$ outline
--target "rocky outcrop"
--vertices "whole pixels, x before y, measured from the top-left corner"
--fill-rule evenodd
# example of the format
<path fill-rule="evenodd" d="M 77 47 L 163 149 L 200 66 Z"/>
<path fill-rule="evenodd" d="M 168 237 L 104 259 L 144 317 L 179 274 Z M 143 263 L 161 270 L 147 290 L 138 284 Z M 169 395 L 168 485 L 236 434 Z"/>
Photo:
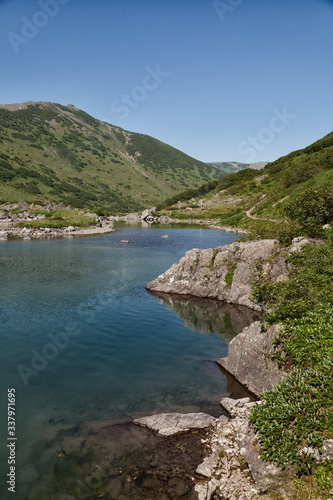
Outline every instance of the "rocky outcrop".
<path fill-rule="evenodd" d="M 264 312 L 263 307 L 256 303 L 252 293 L 254 283 L 261 276 L 265 276 L 276 282 L 286 280 L 288 268 L 287 258 L 289 253 L 300 252 L 307 245 L 314 245 L 321 242 L 310 238 L 298 237 L 293 240 L 292 245 L 288 248 L 282 248 L 276 240 L 266 240 L 243 242 L 236 242 L 225 246 L 203 250 L 193 249 L 187 252 L 184 257 L 156 279 L 147 284 L 146 288 L 151 291 L 187 295 L 191 295 L 202 298 L 213 298 L 226 302 L 245 306 L 259 312 Z"/>
<path fill-rule="evenodd" d="M 270 389 L 279 383 L 284 378 L 285 374 L 272 359 L 272 355 L 274 351 L 272 340 L 282 328 L 282 325 L 275 325 L 264 332 L 261 328 L 260 322 L 256 321 L 246 328 L 229 343 L 228 350 L 228 356 L 217 361 L 220 366 L 234 377 L 245 387 L 252 393 L 258 396 L 264 391 Z"/>
<path fill-rule="evenodd" d="M 257 495 L 265 492 L 273 486 L 275 491 L 284 486 L 289 475 L 273 464 L 260 460 L 260 449 L 257 438 L 248 424 L 248 413 L 258 402 L 251 402 L 249 398 L 235 399 L 223 398 L 220 403 L 230 416 L 222 415 L 218 419 L 204 413 L 196 413 L 182 414 L 174 413 L 154 415 L 133 420 L 137 425 L 146 427 L 165 438 L 195 431 L 207 430 L 201 441 L 205 448 L 205 458 L 196 468 L 197 475 L 203 478 L 194 486 L 199 500 L 209 500 L 213 498 L 222 498 L 228 500 L 245 500 L 257 498 Z"/>
<path fill-rule="evenodd" d="M 249 242 L 236 242 L 226 246 L 210 249 L 201 250 L 197 249 L 190 250 L 178 263 L 173 265 L 169 270 L 147 285 L 147 289 L 161 292 L 192 295 L 199 297 L 214 298 L 225 302 L 243 305 L 258 311 L 262 311 L 261 307 L 255 302 L 252 296 L 252 289 L 253 283 L 260 273 L 268 274 L 276 281 L 285 279 L 287 268 L 285 257 L 276 240 L 264 240 Z"/>

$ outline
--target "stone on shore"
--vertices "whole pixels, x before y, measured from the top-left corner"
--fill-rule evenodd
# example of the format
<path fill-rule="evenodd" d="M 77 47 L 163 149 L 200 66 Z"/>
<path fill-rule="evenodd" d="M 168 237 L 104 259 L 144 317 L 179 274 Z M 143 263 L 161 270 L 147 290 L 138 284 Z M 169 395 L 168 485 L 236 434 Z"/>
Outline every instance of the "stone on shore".
<path fill-rule="evenodd" d="M 187 414 L 171 413 L 159 414 L 137 419 L 133 421 L 136 425 L 144 426 L 156 432 L 160 435 L 165 437 L 208 428 L 216 422 L 216 418 L 204 413 L 191 413 Z"/>

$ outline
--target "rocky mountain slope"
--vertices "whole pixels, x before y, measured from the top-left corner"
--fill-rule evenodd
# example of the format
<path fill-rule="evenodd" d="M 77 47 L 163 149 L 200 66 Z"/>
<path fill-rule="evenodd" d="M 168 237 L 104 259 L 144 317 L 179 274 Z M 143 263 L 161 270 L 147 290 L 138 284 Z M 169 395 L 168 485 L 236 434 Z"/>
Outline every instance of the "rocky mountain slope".
<path fill-rule="evenodd" d="M 127 131 L 96 119 L 72 105 L 65 106 L 48 102 L 29 102 L 20 104 L 0 105 L 0 201 L 61 202 L 77 207 L 105 208 L 120 211 L 134 211 L 151 206 L 177 192 L 190 188 L 194 188 L 223 175 L 213 167 L 192 158 L 168 145 L 148 136 Z"/>

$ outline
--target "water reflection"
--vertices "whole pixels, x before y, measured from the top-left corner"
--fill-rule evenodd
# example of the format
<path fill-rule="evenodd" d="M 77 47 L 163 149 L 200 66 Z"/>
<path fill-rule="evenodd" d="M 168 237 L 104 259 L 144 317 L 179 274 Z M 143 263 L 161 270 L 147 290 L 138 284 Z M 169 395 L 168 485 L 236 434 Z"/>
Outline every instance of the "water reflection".
<path fill-rule="evenodd" d="M 177 314 L 177 316 L 183 320 L 185 325 L 192 330 L 199 331 L 206 334 L 219 334 L 226 343 L 230 342 L 242 329 L 258 319 L 258 314 L 250 309 L 242 306 L 238 306 L 221 302 L 213 299 L 199 298 L 186 295 L 180 295 L 149 291 L 148 293 L 157 297 L 158 301 Z"/>

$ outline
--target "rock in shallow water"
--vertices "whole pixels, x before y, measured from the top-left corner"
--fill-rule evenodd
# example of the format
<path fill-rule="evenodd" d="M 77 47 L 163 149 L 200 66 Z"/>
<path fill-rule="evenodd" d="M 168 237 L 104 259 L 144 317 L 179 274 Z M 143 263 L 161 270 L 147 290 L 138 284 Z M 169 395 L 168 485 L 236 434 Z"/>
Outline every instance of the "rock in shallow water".
<path fill-rule="evenodd" d="M 170 436 L 197 430 L 201 429 L 205 429 L 217 422 L 215 418 L 205 413 L 192 413 L 186 414 L 170 413 L 168 414 L 159 414 L 141 418 L 134 420 L 134 423 L 138 425 L 147 427 L 162 436 Z"/>

